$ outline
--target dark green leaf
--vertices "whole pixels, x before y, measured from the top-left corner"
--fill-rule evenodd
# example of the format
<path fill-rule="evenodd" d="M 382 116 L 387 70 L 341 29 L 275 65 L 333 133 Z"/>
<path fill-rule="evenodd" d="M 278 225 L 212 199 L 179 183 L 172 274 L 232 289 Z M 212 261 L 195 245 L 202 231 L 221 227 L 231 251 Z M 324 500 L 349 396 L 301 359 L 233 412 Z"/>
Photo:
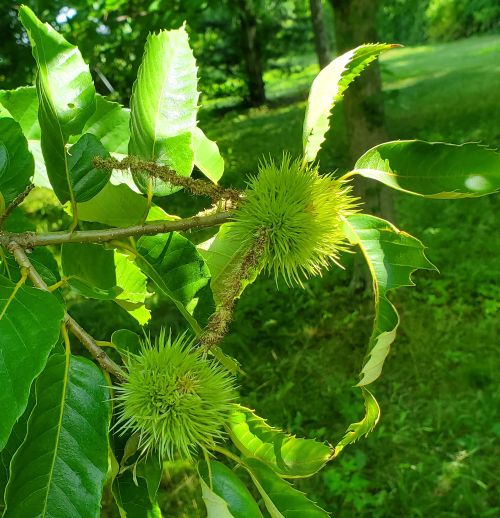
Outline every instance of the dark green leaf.
<path fill-rule="evenodd" d="M 197 87 L 197 69 L 194 57 L 189 45 L 187 32 L 182 26 L 179 30 L 162 31 L 158 34 L 149 34 L 143 58 L 133 90 L 130 104 L 131 108 L 131 116 L 129 154 L 170 167 L 182 176 L 190 176 L 194 163 L 193 140 L 193 132 L 196 126 L 198 96 Z M 179 189 L 174 189 L 164 182 L 156 180 L 154 184 L 154 195 L 167 195 Z M 138 173 L 134 178 L 142 192 L 148 192 L 148 177 Z"/>
<path fill-rule="evenodd" d="M 27 433 L 28 420 L 35 404 L 34 384 L 31 389 L 27 406 L 22 416 L 18 419 L 13 428 L 6 445 L 0 454 L 0 509 L 5 506 L 4 495 L 6 487 L 10 474 L 10 465 L 12 458 L 23 442 Z"/>
<path fill-rule="evenodd" d="M 120 354 L 125 356 L 129 353 L 138 354 L 141 349 L 141 343 L 140 336 L 133 332 L 127 329 L 121 329 L 116 331 L 112 333 L 111 341 L 116 347 Z"/>
<path fill-rule="evenodd" d="M 39 187 L 52 188 L 48 179 L 44 161 L 41 149 L 40 134 L 40 126 L 38 120 L 38 99 L 35 86 L 21 87 L 17 89 L 0 91 L 0 102 L 8 111 L 14 119 L 19 123 L 28 142 L 28 146 L 34 158 L 35 164 L 35 171 L 33 179 L 33 184 Z"/>
<path fill-rule="evenodd" d="M 2 353 L 0 359 L 0 412 L 2 417 L 0 421 L 0 451 L 4 447 L 15 422 L 23 413 L 27 404 L 31 384 L 44 368 L 50 351 L 57 341 L 64 312 L 63 308 L 54 295 L 34 288 L 14 284 L 9 280 L 0 276 L 0 349 Z"/>
<path fill-rule="evenodd" d="M 323 142 L 330 125 L 330 114 L 333 108 L 342 98 L 345 91 L 354 79 L 381 53 L 395 47 L 397 45 L 383 44 L 365 44 L 343 54 L 335 59 L 319 73 L 313 82 L 309 95 L 303 129 L 303 144 L 304 160 L 308 162 L 314 161 Z"/>
<path fill-rule="evenodd" d="M 281 478 L 268 466 L 257 459 L 246 459 L 244 462 L 260 494 L 269 513 L 272 518 L 326 518 L 330 515 L 286 481 Z"/>
<path fill-rule="evenodd" d="M 223 498 L 219 496 L 206 484 L 204 480 L 200 476 L 200 483 L 202 491 L 202 496 L 207 512 L 207 518 L 234 518 L 234 515 L 229 511 L 229 507 L 227 503 Z"/>
<path fill-rule="evenodd" d="M 207 266 L 191 241 L 176 233 L 153 236 L 142 236 L 137 243 L 137 250 L 136 263 L 141 269 L 155 284 L 159 292 L 171 300 L 190 324 L 195 332 L 199 333 L 201 329 L 198 323 L 192 315 L 198 301 L 198 292 L 210 281 L 210 273 Z"/>
<path fill-rule="evenodd" d="M 387 298 L 388 291 L 404 286 L 414 286 L 410 275 L 417 269 L 435 269 L 434 265 L 427 259 L 424 253 L 425 247 L 419 240 L 404 232 L 400 231 L 390 223 L 382 219 L 364 214 L 356 214 L 348 218 L 346 225 L 346 232 L 352 243 L 356 244 L 360 247 L 369 267 L 373 281 L 375 300 L 375 322 L 358 386 L 368 385 L 377 379 L 381 373 L 383 364 L 388 354 L 399 324 L 399 316 L 394 306 Z"/>
<path fill-rule="evenodd" d="M 28 433 L 24 442 L 13 458 L 11 465 L 11 475 L 6 492 L 6 517 L 13 518 L 40 517 L 79 517 L 86 518 L 99 517 L 102 491 L 108 464 L 108 456 L 109 394 L 103 374 L 94 364 L 84 358 L 62 354 L 50 356 L 46 368 L 36 383 L 36 404 L 28 423 Z"/>
<path fill-rule="evenodd" d="M 70 278 L 69 282 L 72 288 L 82 295 L 87 297 L 106 300 L 113 299 L 121 293 L 122 289 L 117 286 L 114 257 L 114 251 L 105 249 L 102 245 L 94 244 L 66 243 L 62 245 L 61 256 L 61 262 L 64 275 Z"/>
<path fill-rule="evenodd" d="M 237 518 L 262 518 L 262 515 L 257 504 L 249 491 L 235 473 L 223 464 L 216 461 L 210 461 L 210 467 L 205 461 L 199 464 L 199 468 L 200 477 L 204 483 L 202 487 L 203 496 L 209 517 L 218 518 L 221 516 L 218 512 L 219 504 L 217 499 L 213 498 L 212 493 L 221 498 L 226 503 L 228 512 L 227 516 Z"/>
<path fill-rule="evenodd" d="M 354 173 L 377 180 L 397 190 L 425 197 L 450 199 L 482 196 L 498 191 L 500 187 L 500 154 L 479 144 L 471 143 L 460 145 L 441 143 L 433 143 L 416 140 L 386 142 L 367 151 L 356 163 Z"/>
<path fill-rule="evenodd" d="M 155 502 L 158 490 L 159 489 L 163 472 L 163 461 L 156 455 L 151 455 L 146 458 L 143 458 L 136 466 L 136 476 L 143 479 L 146 481 L 148 492 L 151 502 Z"/>
<path fill-rule="evenodd" d="M 335 447 L 335 452 L 334 457 L 337 457 L 344 447 L 351 443 L 355 442 L 363 436 L 367 436 L 374 428 L 378 422 L 380 415 L 380 409 L 375 397 L 364 387 L 360 387 L 364 398 L 365 410 L 365 416 L 360 422 L 354 423 L 349 426 L 340 442 Z"/>
<path fill-rule="evenodd" d="M 106 185 L 111 175 L 111 171 L 104 170 L 95 168 L 92 162 L 94 157 L 108 158 L 109 154 L 98 139 L 90 133 L 86 133 L 74 144 L 71 147 L 68 153 L 68 163 L 70 183 L 76 202 L 83 202 L 88 201 L 98 194 Z"/>
<path fill-rule="evenodd" d="M 69 43 L 48 24 L 43 24 L 27 6 L 21 6 L 19 16 L 31 42 L 33 55 L 37 63 L 37 90 L 39 101 L 38 115 L 41 131 L 41 146 L 49 179 L 56 195 L 62 203 L 72 199 L 69 178 L 69 174 L 65 148 L 69 136 L 81 133 L 86 122 L 95 110 L 95 90 L 88 66 L 84 62 L 78 49 Z"/>
<path fill-rule="evenodd" d="M 116 478 L 113 484 L 113 493 L 116 502 L 120 510 L 122 518 L 162 518 L 161 510 L 156 502 L 151 502 L 146 481 L 142 478 L 137 479 L 138 486 L 135 484 L 131 472 L 127 471 Z"/>
<path fill-rule="evenodd" d="M 28 144 L 20 126 L 12 117 L 6 116 L 7 112 L 0 109 L 0 193 L 6 208 L 19 194 L 23 192 L 30 183 L 30 179 L 34 173 L 34 160 L 32 155 L 28 148 Z"/>
<path fill-rule="evenodd" d="M 235 406 L 235 410 L 231 414 L 227 425 L 229 435 L 232 441 L 243 454 L 248 457 L 256 457 L 266 464 L 282 477 L 308 477 L 320 470 L 332 456 L 332 449 L 327 445 L 311 439 L 300 439 L 269 426 L 265 420 L 256 415 L 253 411 L 241 406 Z"/>

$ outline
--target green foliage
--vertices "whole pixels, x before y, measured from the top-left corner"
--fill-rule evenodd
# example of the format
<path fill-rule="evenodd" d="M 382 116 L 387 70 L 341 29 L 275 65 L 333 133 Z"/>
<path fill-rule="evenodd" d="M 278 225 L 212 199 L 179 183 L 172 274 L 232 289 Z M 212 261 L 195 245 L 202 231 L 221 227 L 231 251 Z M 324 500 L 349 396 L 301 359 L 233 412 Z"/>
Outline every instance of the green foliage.
<path fill-rule="evenodd" d="M 244 407 L 237 407 L 232 413 L 228 421 L 228 432 L 233 442 L 245 457 L 254 457 L 268 465 L 281 476 L 291 478 L 311 476 L 322 468 L 330 458 L 333 450 L 328 445 L 309 439 L 298 439 L 268 425 L 265 420 L 259 417 L 252 411 Z"/>
<path fill-rule="evenodd" d="M 500 189 L 500 154 L 483 146 L 471 143 L 459 146 L 450 144 L 415 141 L 395 141 L 376 146 L 364 154 L 355 164 L 354 173 L 377 180 L 395 189 L 431 198 L 454 198 L 483 196 Z"/>
<path fill-rule="evenodd" d="M 388 291 L 404 286 L 411 286 L 413 283 L 410 276 L 417 269 L 435 269 L 434 265 L 427 259 L 424 253 L 424 247 L 419 240 L 399 230 L 391 224 L 384 220 L 370 215 L 360 214 L 351 216 L 346 220 L 347 232 L 352 242 L 360 247 L 368 265 L 373 281 L 373 289 L 375 297 L 375 318 L 374 327 L 358 386 L 365 386 L 376 380 L 381 373 L 383 364 L 389 352 L 390 346 L 394 340 L 399 323 L 399 316 L 394 306 L 387 298 Z"/>
<path fill-rule="evenodd" d="M 190 176 L 194 164 L 193 133 L 196 126 L 197 103 L 199 94 L 197 90 L 196 63 L 188 42 L 188 36 L 184 28 L 177 30 L 160 32 L 149 36 L 146 44 L 143 58 L 131 98 L 131 135 L 129 145 L 129 154 L 143 159 L 162 162 L 182 176 Z M 153 189 L 154 194 L 163 196 L 171 193 L 172 189 L 167 185 L 162 185 L 155 182 Z M 148 178 L 140 175 L 135 177 L 136 182 L 143 192 L 148 192 Z"/>
<path fill-rule="evenodd" d="M 302 493 L 297 490 L 286 481 L 281 478 L 270 468 L 267 465 L 256 459 L 246 459 L 245 466 L 248 470 L 257 488 L 263 499 L 266 508 L 272 518 L 294 518 L 300 516 L 306 516 L 312 518 L 325 518 L 329 516 L 327 513 L 310 500 Z"/>
<path fill-rule="evenodd" d="M 93 135 L 89 133 L 85 133 L 74 145 L 72 145 L 68 154 L 68 163 L 70 187 L 74 194 L 75 202 L 82 202 L 88 201 L 101 191 L 109 180 L 111 173 L 94 167 L 92 161 L 94 157 L 99 157 L 108 158 L 109 154 L 99 140 Z"/>
<path fill-rule="evenodd" d="M 25 440 L 12 459 L 9 480 L 6 491 L 6 516 L 18 517 L 33 516 L 74 516 L 75 511 L 82 516 L 99 517 L 103 484 L 107 472 L 108 454 L 107 432 L 109 424 L 108 390 L 102 372 L 93 364 L 82 357 L 57 354 L 51 356 L 44 371 L 35 384 L 37 401 L 28 421 L 28 432 Z"/>
<path fill-rule="evenodd" d="M 44 368 L 50 351 L 58 340 L 60 326 L 63 316 L 63 308 L 55 296 L 23 285 L 25 278 L 20 280 L 17 285 L 0 275 L 0 342 L 2 354 L 0 405 L 3 415 L 0 427 L 0 447 L 4 448 L 11 430 L 17 420 L 23 413 L 27 405 L 31 384 Z M 40 334 L 40 328 L 45 331 Z"/>
<path fill-rule="evenodd" d="M 325 140 L 325 136 L 330 126 L 330 115 L 333 108 L 342 98 L 345 91 L 353 80 L 381 53 L 391 49 L 395 45 L 383 44 L 367 44 L 356 48 L 336 58 L 316 76 L 313 82 L 309 95 L 303 129 L 303 146 L 304 160 L 308 162 L 314 161 L 321 146 Z"/>
<path fill-rule="evenodd" d="M 0 93 L 2 119 L 0 178 L 14 180 L 2 183 L 1 203 L 6 231 L 0 232 L 1 287 L 0 332 L 3 424 L 0 428 L 6 515 L 99 515 L 105 479 L 122 516 L 157 516 L 161 512 L 158 488 L 166 471 L 164 461 L 190 461 L 201 452 L 206 457 L 198 475 L 209 516 L 261 516 L 265 509 L 271 517 L 327 516 L 326 512 L 297 488 L 348 445 L 372 431 L 379 419 L 379 405 L 365 386 L 378 378 L 399 324 L 399 317 L 386 292 L 412 283 L 409 275 L 416 269 L 433 269 L 419 241 L 385 221 L 366 214 L 355 214 L 344 181 L 357 172 L 411 193 L 431 197 L 488 194 L 498 190 L 498 154 L 472 144 L 461 147 L 416 141 L 391 143 L 369 150 L 353 170 L 338 179 L 330 173 L 321 176 L 314 162 L 330 125 L 330 112 L 354 78 L 388 45 L 365 45 L 338 58 L 314 80 L 307 107 L 302 143 L 305 157 L 266 163 L 245 192 L 217 187 L 225 166 L 217 146 L 197 128 L 197 70 L 185 28 L 150 35 L 131 99 L 131 111 L 96 95 L 92 77 L 78 50 L 24 6 L 19 13 L 28 34 L 37 66 L 36 102 L 34 88 Z M 237 362 L 220 347 L 233 318 L 235 302 L 265 266 L 308 289 L 315 279 L 299 280 L 299 272 L 317 275 L 330 262 L 337 262 L 349 242 L 363 251 L 375 285 L 375 321 L 359 383 L 365 400 L 365 418 L 349 426 L 334 449 L 320 440 L 301 439 L 268 425 L 252 411 L 231 403 L 236 397 L 231 372 L 237 372 Z M 34 172 L 30 151 L 35 154 L 37 183 L 51 189 L 73 218 L 69 231 L 60 230 L 66 219 L 60 206 L 57 223 L 28 223 L 22 215 L 41 199 L 29 197 L 24 207 L 16 207 Z M 215 205 L 196 215 L 190 202 L 190 217 L 183 219 L 161 210 L 152 194 L 173 194 L 173 188 L 151 176 L 162 165 L 174 170 L 168 180 L 192 193 L 210 196 Z M 82 296 L 94 299 L 90 319 L 97 320 L 98 304 L 115 303 L 109 327 L 125 316 L 128 321 L 119 331 L 96 340 L 65 311 L 77 312 Z M 149 160 L 134 176 L 145 198 L 131 180 L 129 171 L 113 171 L 120 163 L 105 158 L 130 153 Z M 264 1 L 241 6 L 247 24 L 266 8 Z M 152 337 L 144 346 L 130 329 L 137 329 L 151 318 Z M 269 327 L 274 344 L 279 336 L 262 303 L 257 326 Z M 176 233 L 223 224 L 216 237 L 195 247 L 210 235 L 201 230 L 186 237 Z M 328 362 L 315 358 L 309 384 L 317 390 L 317 375 Z M 96 364 L 75 354 L 79 346 L 70 342 L 68 331 L 78 339 Z M 342 323 L 352 324 L 369 311 L 364 307 L 357 313 L 345 314 Z M 164 322 L 180 328 L 177 339 L 166 338 Z M 213 183 L 189 177 L 194 165 Z M 338 433 L 325 427 L 314 434 L 322 440 Z M 285 376 L 292 384 L 300 355 Z M 186 193 L 171 195 L 170 211 Z M 242 469 L 232 471 L 219 461 L 224 458 Z M 245 325 L 232 337 L 243 344 Z M 301 357 L 316 345 L 308 338 Z M 255 380 L 259 369 L 246 371 L 247 379 Z M 288 387 L 278 395 L 288 406 Z M 349 395 L 337 403 L 350 409 Z M 295 488 L 283 478 L 297 478 Z M 111 416 L 109 398 L 117 402 Z M 41 246 L 52 245 L 55 257 Z M 253 344 L 254 357 L 264 353 Z M 178 325 L 170 310 L 184 320 Z M 296 299 L 309 300 L 307 290 Z M 117 379 L 110 395 L 111 376 Z M 313 313 L 312 323 L 324 317 Z M 60 282 L 58 262 L 64 275 Z M 62 336 L 64 355 L 58 344 Z"/>
<path fill-rule="evenodd" d="M 34 163 L 33 158 L 28 149 L 27 141 L 22 132 L 19 124 L 13 119 L 7 116 L 3 116 L 5 112 L 0 111 L 0 194 L 5 207 L 9 205 L 14 199 L 26 189 L 30 182 L 30 178 L 33 174 L 34 168 Z M 0 214 L 4 211 L 0 210 Z"/>
<path fill-rule="evenodd" d="M 400 42 L 406 44 L 420 44 L 430 41 L 449 41 L 480 34 L 497 32 L 500 25 L 500 7 L 495 0 L 469 0 L 465 2 L 461 0 L 383 0 L 380 5 L 377 23 L 379 31 L 383 38 Z"/>
<path fill-rule="evenodd" d="M 24 6 L 20 8 L 20 19 L 28 33 L 37 65 L 37 82 L 36 86 L 39 100 L 38 116 L 41 130 L 41 146 L 49 179 L 56 195 L 62 203 L 74 198 L 70 185 L 70 177 L 68 161 L 65 147 L 70 135 L 79 134 L 88 118 L 95 110 L 95 90 L 88 66 L 84 62 L 77 48 L 71 45 L 48 24 L 42 24 L 28 7 Z"/>
<path fill-rule="evenodd" d="M 262 518 L 262 515 L 256 502 L 248 490 L 233 471 L 220 462 L 214 461 L 200 463 L 199 467 L 200 479 L 202 487 L 202 492 L 209 518 Z"/>
<path fill-rule="evenodd" d="M 193 315 L 203 288 L 209 283 L 210 273 L 203 259 L 191 241 L 176 233 L 154 236 L 143 236 L 137 242 L 135 261 L 139 267 L 155 284 L 157 290 L 165 297 L 171 300 L 187 320 L 196 334 L 200 333 L 201 327 Z"/>

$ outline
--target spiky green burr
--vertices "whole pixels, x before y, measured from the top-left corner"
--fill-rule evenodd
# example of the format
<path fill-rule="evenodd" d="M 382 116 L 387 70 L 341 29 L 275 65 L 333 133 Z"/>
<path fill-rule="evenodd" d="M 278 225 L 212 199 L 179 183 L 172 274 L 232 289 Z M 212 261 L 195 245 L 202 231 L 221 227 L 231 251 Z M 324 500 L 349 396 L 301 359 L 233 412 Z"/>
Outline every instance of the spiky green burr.
<path fill-rule="evenodd" d="M 285 155 L 279 164 L 273 160 L 264 161 L 260 166 L 258 175 L 250 178 L 244 200 L 236 212 L 233 231 L 251 247 L 255 237 L 265 235 L 265 243 L 261 261 L 262 267 L 277 278 L 281 275 L 288 284 L 303 285 L 303 280 L 311 276 L 318 275 L 332 263 L 338 263 L 339 253 L 347 248 L 346 236 L 343 230 L 344 218 L 356 211 L 357 201 L 352 195 L 350 186 L 328 174 L 320 175 L 317 166 L 305 163 L 298 159 L 293 161 L 289 155 Z"/>
<path fill-rule="evenodd" d="M 171 459 L 178 458 L 191 459 L 197 450 L 210 448 L 221 437 L 224 423 L 231 410 L 231 405 L 235 398 L 234 380 L 221 366 L 205 358 L 200 348 L 195 348 L 193 342 L 185 334 L 173 339 L 162 331 L 153 344 L 149 339 L 144 341 L 140 354 L 131 354 L 126 363 L 126 381 L 117 388 L 117 407 L 119 416 L 117 426 L 119 433 L 137 434 L 139 438 L 138 450 L 145 456 L 155 451 L 162 459 Z"/>

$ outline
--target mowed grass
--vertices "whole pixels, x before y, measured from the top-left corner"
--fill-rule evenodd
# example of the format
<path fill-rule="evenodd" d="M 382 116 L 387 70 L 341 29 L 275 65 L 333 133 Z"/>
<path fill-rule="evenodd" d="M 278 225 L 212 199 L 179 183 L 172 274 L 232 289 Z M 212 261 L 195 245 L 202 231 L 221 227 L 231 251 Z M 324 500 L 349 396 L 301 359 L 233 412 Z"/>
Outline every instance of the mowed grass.
<path fill-rule="evenodd" d="M 347 449 L 320 474 L 296 484 L 337 517 L 483 517 L 500 515 L 498 464 L 500 430 L 498 372 L 500 250 L 498 197 L 456 201 L 423 200 L 397 193 L 396 224 L 421 239 L 429 247 L 428 255 L 442 273 L 418 272 L 413 276 L 417 286 L 400 290 L 392 296 L 401 316 L 401 326 L 381 379 L 372 387 L 382 409 L 381 421 L 370 437 Z M 238 358 L 251 376 L 241 379 L 242 400 L 274 424 L 300 435 L 336 442 L 348 424 L 362 418 L 363 408 L 359 393 L 353 387 L 371 329 L 373 308 L 370 293 L 352 293 L 349 288 L 351 257 L 345 257 L 346 271 L 333 271 L 306 284 L 306 290 L 277 289 L 273 280 L 261 279 L 249 288 L 239 303 L 231 332 L 223 347 Z M 400 49 L 387 54 L 382 60 L 388 131 L 391 138 L 416 138 L 454 142 L 477 141 L 500 148 L 500 37 L 490 36 L 439 45 Z M 260 156 L 280 156 L 285 149 L 299 155 L 307 89 L 316 72 L 312 56 L 303 58 L 303 73 L 295 72 L 294 82 L 274 71 L 269 76 L 270 106 L 260 109 L 204 112 L 201 122 L 209 135 L 217 140 L 227 163 L 226 183 L 242 186 L 248 173 L 255 173 Z M 338 109 L 321 159 L 324 170 L 345 166 L 342 115 Z"/>

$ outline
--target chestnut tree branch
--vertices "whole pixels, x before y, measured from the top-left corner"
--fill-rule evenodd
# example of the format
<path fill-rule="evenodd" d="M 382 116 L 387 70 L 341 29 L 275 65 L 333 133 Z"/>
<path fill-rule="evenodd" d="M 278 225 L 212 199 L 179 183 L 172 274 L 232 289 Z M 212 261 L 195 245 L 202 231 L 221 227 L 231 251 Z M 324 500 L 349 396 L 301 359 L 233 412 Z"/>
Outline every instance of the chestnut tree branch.
<path fill-rule="evenodd" d="M 64 321 L 67 327 L 84 346 L 101 367 L 121 381 L 125 380 L 125 375 L 122 369 L 112 360 L 108 356 L 96 343 L 92 337 L 66 312 L 64 317 Z M 12 254 L 18 265 L 26 270 L 28 276 L 36 287 L 44 291 L 48 291 L 48 286 L 32 264 L 21 245 L 15 241 L 11 241 L 6 247 Z"/>
<path fill-rule="evenodd" d="M 171 221 L 165 221 L 147 222 L 142 224 L 127 227 L 80 231 L 66 231 L 46 233 L 25 232 L 21 233 L 0 232 L 0 246 L 9 247 L 11 243 L 15 243 L 26 249 L 39 246 L 56 245 L 64 243 L 99 243 L 134 236 L 153 235 L 175 231 L 183 231 L 195 228 L 201 228 L 219 225 L 228 221 L 232 218 L 232 212 L 228 211 L 202 216 L 197 216 Z"/>

